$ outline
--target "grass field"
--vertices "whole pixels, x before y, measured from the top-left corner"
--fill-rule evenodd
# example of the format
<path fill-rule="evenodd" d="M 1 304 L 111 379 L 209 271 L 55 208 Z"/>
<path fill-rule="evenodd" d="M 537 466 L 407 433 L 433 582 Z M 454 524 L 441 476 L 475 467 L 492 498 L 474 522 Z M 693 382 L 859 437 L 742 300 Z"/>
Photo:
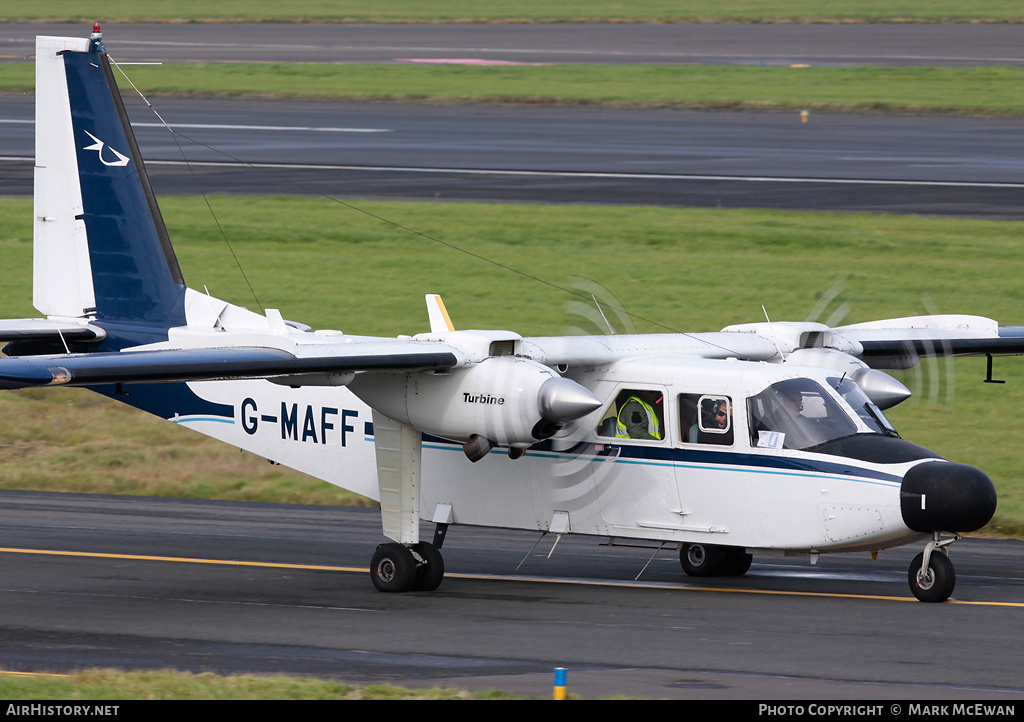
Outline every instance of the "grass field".
<path fill-rule="evenodd" d="M 968 3 L 946 0 L 932 0 L 926 3 L 907 0 L 838 0 L 824 4 L 818 0 L 693 0 L 683 3 L 670 0 L 642 0 L 636 3 L 619 0 L 560 0 L 553 2 L 522 0 L 512 3 L 489 0 L 432 0 L 428 3 L 408 0 L 368 3 L 361 0 L 290 0 L 286 3 L 263 0 L 222 0 L 216 3 L 181 0 L 171 3 L 143 0 L 60 0 L 42 3 L 19 0 L 5 0 L 0 15 L 6 21 L 38 21 L 223 22 L 692 22 L 722 21 L 737 22 L 859 22 L 1022 21 L 1024 12 L 1018 0 L 978 0 Z"/>
<path fill-rule="evenodd" d="M 841 283 L 846 323 L 938 311 L 987 315 L 1007 325 L 1024 324 L 1024 286 L 1022 282 L 1024 223 L 913 217 L 619 207 L 452 203 L 356 202 L 361 208 L 559 285 L 575 274 L 601 282 L 634 314 L 677 330 L 707 331 L 733 323 L 761 320 L 761 303 L 775 320 L 804 320 L 822 290 Z M 423 293 L 441 292 L 457 328 L 508 328 L 529 335 L 558 334 L 575 319 L 566 314 L 567 294 L 322 198 L 212 198 L 213 206 L 264 307 L 280 308 L 286 317 L 345 332 L 388 336 L 427 330 Z M 347 503 L 327 486 L 77 390 L 0 393 L 0 486 L 266 500 Z M 1018 432 L 1024 400 L 1024 362 L 1013 358 L 997 360 L 996 374 L 1006 385 L 983 384 L 984 359 L 966 359 L 901 374 L 917 396 L 889 414 L 905 437 L 991 474 L 1000 495 L 999 519 L 991 526 L 1009 534 L 1024 532 L 1024 497 Z M 188 283 L 234 303 L 257 307 L 200 199 L 167 198 L 162 205 Z M 0 199 L 0 216 L 7 221 L 0 235 L 0 317 L 32 316 L 30 201 Z M 637 320 L 638 330 L 658 332 L 663 328 Z M 838 311 L 838 299 L 819 318 Z"/>
<path fill-rule="evenodd" d="M 167 670 L 130 672 L 111 669 L 95 669 L 66 674 L 41 674 L 25 675 L 0 671 L 0 700 L 56 700 L 68 703 L 147 700 L 371 700 L 395 699 L 416 700 L 477 700 L 528 699 L 522 696 L 495 690 L 472 692 L 455 688 L 408 689 L 388 684 L 354 685 L 336 681 L 277 675 L 219 675 L 207 672 L 197 674 Z M 100 714 L 125 717 L 125 710 L 104 706 Z"/>
<path fill-rule="evenodd" d="M 358 64 L 274 64 L 175 64 L 126 68 L 136 86 L 148 95 L 202 95 L 455 102 L 597 105 L 644 107 L 719 108 L 910 112 L 1019 115 L 1024 113 L 1024 67 L 909 68 L 650 65 L 461 66 L 457 65 Z M 34 84 L 33 64 L 0 63 L 0 92 L 31 92 Z M 123 81 L 123 93 L 134 93 Z"/>

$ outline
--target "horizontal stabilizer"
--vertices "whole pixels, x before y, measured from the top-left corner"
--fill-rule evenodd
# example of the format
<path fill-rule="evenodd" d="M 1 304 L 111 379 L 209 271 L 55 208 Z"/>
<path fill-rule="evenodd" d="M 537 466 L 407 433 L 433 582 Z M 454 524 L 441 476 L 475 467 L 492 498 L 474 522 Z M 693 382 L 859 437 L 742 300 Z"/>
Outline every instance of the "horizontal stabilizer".
<path fill-rule="evenodd" d="M 21 341 L 55 341 L 59 342 L 62 338 L 66 341 L 86 342 L 103 340 L 107 333 L 101 328 L 80 323 L 63 323 L 47 319 L 0 319 L 0 342 Z"/>

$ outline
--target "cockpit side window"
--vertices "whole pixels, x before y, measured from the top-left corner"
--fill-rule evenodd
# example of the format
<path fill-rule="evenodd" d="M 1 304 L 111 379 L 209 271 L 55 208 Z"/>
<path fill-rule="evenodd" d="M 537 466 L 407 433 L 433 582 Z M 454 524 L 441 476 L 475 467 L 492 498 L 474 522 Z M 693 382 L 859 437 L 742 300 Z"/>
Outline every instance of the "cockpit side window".
<path fill-rule="evenodd" d="M 624 389 L 617 397 L 614 405 L 610 408 L 609 412 L 599 425 L 596 432 L 599 436 L 612 437 L 623 439 L 658 440 L 664 439 L 664 394 L 661 390 Z"/>
<path fill-rule="evenodd" d="M 681 442 L 690 443 L 732 445 L 734 439 L 732 402 L 730 397 L 721 395 L 703 394 L 679 394 L 679 407 Z"/>

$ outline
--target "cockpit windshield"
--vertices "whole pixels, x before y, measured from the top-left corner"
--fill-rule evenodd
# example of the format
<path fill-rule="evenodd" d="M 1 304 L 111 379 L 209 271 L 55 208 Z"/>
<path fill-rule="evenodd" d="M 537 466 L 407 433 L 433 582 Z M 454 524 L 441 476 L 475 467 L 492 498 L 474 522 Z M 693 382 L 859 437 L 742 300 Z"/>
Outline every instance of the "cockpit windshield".
<path fill-rule="evenodd" d="M 778 382 L 759 394 L 748 399 L 751 445 L 769 448 L 806 449 L 864 431 L 852 417 L 849 411 L 818 383 L 808 378 L 799 378 Z M 833 385 L 872 431 L 887 433 L 865 405 L 870 403 L 861 390 L 852 381 L 836 378 Z"/>
<path fill-rule="evenodd" d="M 898 435 L 895 429 L 879 408 L 869 399 L 860 386 L 845 376 L 838 378 L 829 378 L 828 382 L 843 398 L 857 414 L 861 421 L 873 431 L 890 435 Z"/>

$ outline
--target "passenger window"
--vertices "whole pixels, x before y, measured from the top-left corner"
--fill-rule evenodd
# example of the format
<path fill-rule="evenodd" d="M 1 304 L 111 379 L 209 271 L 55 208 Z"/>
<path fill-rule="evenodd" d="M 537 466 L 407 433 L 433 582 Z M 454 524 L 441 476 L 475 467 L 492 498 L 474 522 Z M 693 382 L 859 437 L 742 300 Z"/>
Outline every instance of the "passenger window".
<path fill-rule="evenodd" d="M 621 392 L 607 415 L 598 426 L 597 435 L 625 439 L 662 440 L 664 436 L 664 427 L 663 392 L 658 390 L 626 389 Z"/>
<path fill-rule="evenodd" d="M 733 423 L 733 409 L 730 397 L 710 394 L 680 394 L 679 399 L 681 441 L 688 443 L 728 445 L 732 445 L 734 436 Z"/>

